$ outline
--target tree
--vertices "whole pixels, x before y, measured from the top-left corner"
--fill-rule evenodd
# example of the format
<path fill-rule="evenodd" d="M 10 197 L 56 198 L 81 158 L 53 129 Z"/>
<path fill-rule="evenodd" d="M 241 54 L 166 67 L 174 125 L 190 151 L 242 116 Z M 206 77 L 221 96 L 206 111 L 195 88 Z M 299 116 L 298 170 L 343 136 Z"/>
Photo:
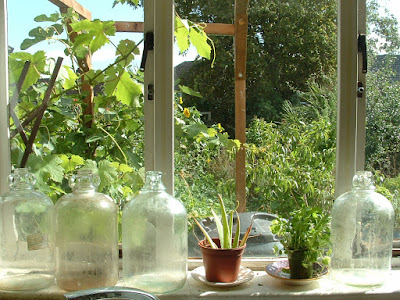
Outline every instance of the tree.
<path fill-rule="evenodd" d="M 370 0 L 368 4 L 368 55 L 369 69 L 367 75 L 367 92 L 366 163 L 366 168 L 379 170 L 385 175 L 389 177 L 396 177 L 399 171 L 398 162 L 400 155 L 400 143 L 398 138 L 400 133 L 399 110 L 399 104 L 400 84 L 396 77 L 400 75 L 395 66 L 399 58 L 397 54 L 400 46 L 400 38 L 398 30 L 398 23 L 395 17 L 386 9 L 382 11 L 376 0 Z"/>
<path fill-rule="evenodd" d="M 249 121 L 254 115 L 270 121 L 280 121 L 284 100 L 289 100 L 294 103 L 298 100 L 295 91 L 306 91 L 307 82 L 311 77 L 318 83 L 324 75 L 332 75 L 336 67 L 336 1 L 300 0 L 250 0 L 249 5 L 248 47 L 247 64 L 247 115 Z M 202 92 L 203 99 L 189 97 L 185 99 L 190 105 L 195 105 L 201 111 L 211 111 L 215 121 L 220 122 L 231 134 L 234 129 L 234 68 L 233 37 L 218 36 L 213 38 L 217 50 L 214 67 L 210 69 L 210 62 L 200 59 L 196 61 L 189 72 L 181 76 L 182 83 Z M 233 23 L 234 0 L 216 1 L 206 1 L 194 0 L 190 1 L 176 0 L 176 10 L 180 16 L 199 22 L 214 22 Z"/>

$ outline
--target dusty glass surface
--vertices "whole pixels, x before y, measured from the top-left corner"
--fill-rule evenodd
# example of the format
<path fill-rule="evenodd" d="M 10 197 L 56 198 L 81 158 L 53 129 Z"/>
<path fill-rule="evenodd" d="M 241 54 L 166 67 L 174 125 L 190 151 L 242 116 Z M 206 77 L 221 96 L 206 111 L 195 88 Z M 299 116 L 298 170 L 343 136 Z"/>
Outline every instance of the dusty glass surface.
<path fill-rule="evenodd" d="M 368 286 L 379 285 L 383 283 L 391 268 L 391 259 L 393 238 L 394 212 L 391 203 L 383 196 L 375 192 L 371 172 L 357 172 L 353 179 L 353 189 L 337 198 L 334 204 L 332 214 L 332 225 L 331 229 L 332 239 L 332 248 L 333 252 L 331 264 L 333 278 L 339 281 L 350 285 L 363 286 Z"/>
<path fill-rule="evenodd" d="M 54 260 L 52 248 L 52 223 L 53 203 L 47 196 L 40 192 L 34 190 L 35 177 L 24 168 L 15 169 L 8 179 L 11 191 L 1 196 L 0 209 L 0 283 L 0 289 L 17 291 L 24 290 L 37 290 L 51 285 L 54 281 Z"/>
<path fill-rule="evenodd" d="M 98 177 L 87 170 L 81 170 L 76 177 L 76 181 L 72 183 L 73 192 L 60 198 L 55 206 L 55 242 L 56 264 L 56 282 L 59 287 L 69 291 L 115 285 L 118 279 L 118 243 L 117 220 L 117 207 L 109 196 L 96 192 Z"/>
<path fill-rule="evenodd" d="M 165 192 L 165 188 L 161 181 L 161 172 L 147 172 L 145 185 L 140 194 L 128 202 L 125 206 L 122 217 L 123 276 L 126 286 L 142 289 L 154 293 L 163 293 L 173 291 L 182 287 L 186 281 L 187 261 L 187 221 L 186 210 L 181 202 Z"/>

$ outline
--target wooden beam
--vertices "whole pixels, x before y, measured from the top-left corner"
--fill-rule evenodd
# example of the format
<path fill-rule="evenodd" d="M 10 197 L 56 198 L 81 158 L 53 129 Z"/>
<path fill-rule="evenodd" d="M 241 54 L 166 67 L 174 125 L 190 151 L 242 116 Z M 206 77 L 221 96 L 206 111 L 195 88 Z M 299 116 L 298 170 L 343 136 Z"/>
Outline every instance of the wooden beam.
<path fill-rule="evenodd" d="M 119 21 L 115 21 L 115 25 L 117 33 L 118 32 L 144 32 L 144 22 L 133 22 Z"/>
<path fill-rule="evenodd" d="M 206 23 L 206 26 L 204 30 L 206 34 L 213 35 L 232 35 L 232 37 L 235 33 L 235 25 L 233 24 L 213 23 Z"/>
<path fill-rule="evenodd" d="M 83 6 L 74 0 L 48 0 L 52 3 L 59 7 L 62 12 L 69 8 L 73 8 L 79 15 L 85 19 L 91 20 L 92 19 L 91 12 Z"/>
<path fill-rule="evenodd" d="M 70 8 L 74 9 L 82 18 L 86 19 L 91 20 L 91 12 L 74 0 L 48 0 L 59 7 L 61 13 L 65 13 L 69 7 Z M 84 116 L 94 116 L 94 102 L 93 104 L 94 94 L 93 87 L 89 84 L 83 84 L 82 91 L 88 93 L 84 101 L 86 105 L 84 113 Z M 78 59 L 78 63 L 79 67 L 83 73 L 88 72 L 92 67 L 91 58 L 91 54 L 89 53 L 82 59 Z M 75 40 L 79 33 L 73 31 L 70 25 L 68 23 L 68 35 L 72 42 Z M 84 120 L 86 127 L 91 127 L 93 120 L 87 120 L 89 121 Z M 85 80 L 85 76 L 82 76 L 82 80 Z"/>
<path fill-rule="evenodd" d="M 206 27 L 204 29 L 205 33 L 211 35 L 232 35 L 232 37 L 235 33 L 235 28 L 234 24 L 212 23 L 205 23 Z M 117 33 L 118 32 L 144 32 L 144 23 L 142 22 L 119 21 L 115 21 L 115 25 Z"/>
<path fill-rule="evenodd" d="M 246 141 L 246 70 L 247 48 L 248 15 L 248 4 L 249 0 L 235 0 L 235 20 L 234 24 L 235 28 L 234 44 L 235 54 L 235 131 L 235 138 L 241 142 L 241 146 L 236 156 L 236 199 L 239 204 L 238 212 L 246 212 L 246 154 L 244 144 Z"/>
<path fill-rule="evenodd" d="M 36 120 L 32 128 L 30 137 L 27 145 L 26 146 L 25 151 L 21 160 L 20 167 L 25 168 L 30 154 L 32 151 L 32 147 L 37 134 L 39 130 L 42 119 L 48 105 L 48 102 L 51 96 L 54 86 L 57 77 L 61 67 L 63 58 L 59 57 L 57 61 L 50 79 L 41 105 L 39 110 L 39 114 L 37 115 Z"/>

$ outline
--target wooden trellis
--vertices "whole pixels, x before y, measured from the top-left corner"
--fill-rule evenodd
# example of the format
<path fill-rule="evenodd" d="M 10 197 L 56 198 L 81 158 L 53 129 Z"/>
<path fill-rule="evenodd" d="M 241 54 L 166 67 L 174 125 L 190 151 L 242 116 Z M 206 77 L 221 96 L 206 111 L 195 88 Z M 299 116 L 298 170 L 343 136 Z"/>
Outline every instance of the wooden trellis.
<path fill-rule="evenodd" d="M 45 111 L 48 105 L 55 82 L 61 67 L 62 61 L 63 59 L 59 57 L 56 63 L 52 74 L 47 87 L 44 97 L 40 106 L 35 112 L 31 114 L 31 118 L 29 120 L 25 120 L 23 124 L 20 123 L 20 121 L 14 111 L 19 95 L 27 74 L 30 64 L 29 62 L 26 62 L 24 66 L 19 79 L 16 86 L 16 89 L 10 102 L 10 114 L 14 122 L 16 129 L 12 136 L 15 136 L 15 134 L 19 133 L 25 145 L 25 149 L 20 165 L 21 169 L 25 167 L 28 160 L 29 156 L 32 151 L 33 144 L 39 130 L 40 125 Z M 32 122 L 32 121 L 35 120 L 28 140 L 23 127 Z"/>
<path fill-rule="evenodd" d="M 206 24 L 205 33 L 212 35 L 230 35 L 234 37 L 235 61 L 235 126 L 236 138 L 240 141 L 242 146 L 237 154 L 236 161 L 236 198 L 239 204 L 238 212 L 242 212 L 246 211 L 246 163 L 245 150 L 243 145 L 246 141 L 246 76 L 247 44 L 248 10 L 249 0 L 235 0 L 235 13 L 234 24 L 210 23 Z M 74 0 L 48 0 L 60 8 L 61 13 L 65 11 L 69 8 L 73 8 L 81 17 L 91 20 L 91 12 Z M 127 22 L 115 21 L 116 32 L 144 32 L 144 22 Z M 87 104 L 87 109 L 86 114 L 93 114 L 93 91 L 89 91 L 89 96 L 84 100 Z M 91 67 L 90 57 L 87 57 L 85 61 L 81 62 L 84 66 Z"/>

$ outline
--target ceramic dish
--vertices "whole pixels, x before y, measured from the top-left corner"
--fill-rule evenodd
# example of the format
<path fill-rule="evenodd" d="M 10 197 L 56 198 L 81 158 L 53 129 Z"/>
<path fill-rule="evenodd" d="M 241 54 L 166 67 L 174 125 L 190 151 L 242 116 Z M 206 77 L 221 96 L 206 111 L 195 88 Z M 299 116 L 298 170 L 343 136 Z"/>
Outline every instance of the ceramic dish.
<path fill-rule="evenodd" d="M 204 267 L 203 266 L 195 269 L 191 272 L 191 275 L 195 280 L 200 282 L 209 286 L 218 287 L 231 287 L 240 285 L 253 279 L 254 275 L 253 271 L 249 269 L 242 266 L 239 273 L 238 277 L 236 281 L 230 283 L 216 282 L 210 282 L 206 280 Z"/>
<path fill-rule="evenodd" d="M 289 264 L 288 260 L 281 261 L 275 262 L 266 266 L 266 272 L 271 276 L 279 280 L 288 285 L 304 286 L 316 281 L 324 277 L 328 274 L 328 268 L 323 268 L 318 264 L 314 264 L 314 271 L 316 271 L 316 276 L 312 278 L 308 279 L 291 279 L 289 271 Z"/>

